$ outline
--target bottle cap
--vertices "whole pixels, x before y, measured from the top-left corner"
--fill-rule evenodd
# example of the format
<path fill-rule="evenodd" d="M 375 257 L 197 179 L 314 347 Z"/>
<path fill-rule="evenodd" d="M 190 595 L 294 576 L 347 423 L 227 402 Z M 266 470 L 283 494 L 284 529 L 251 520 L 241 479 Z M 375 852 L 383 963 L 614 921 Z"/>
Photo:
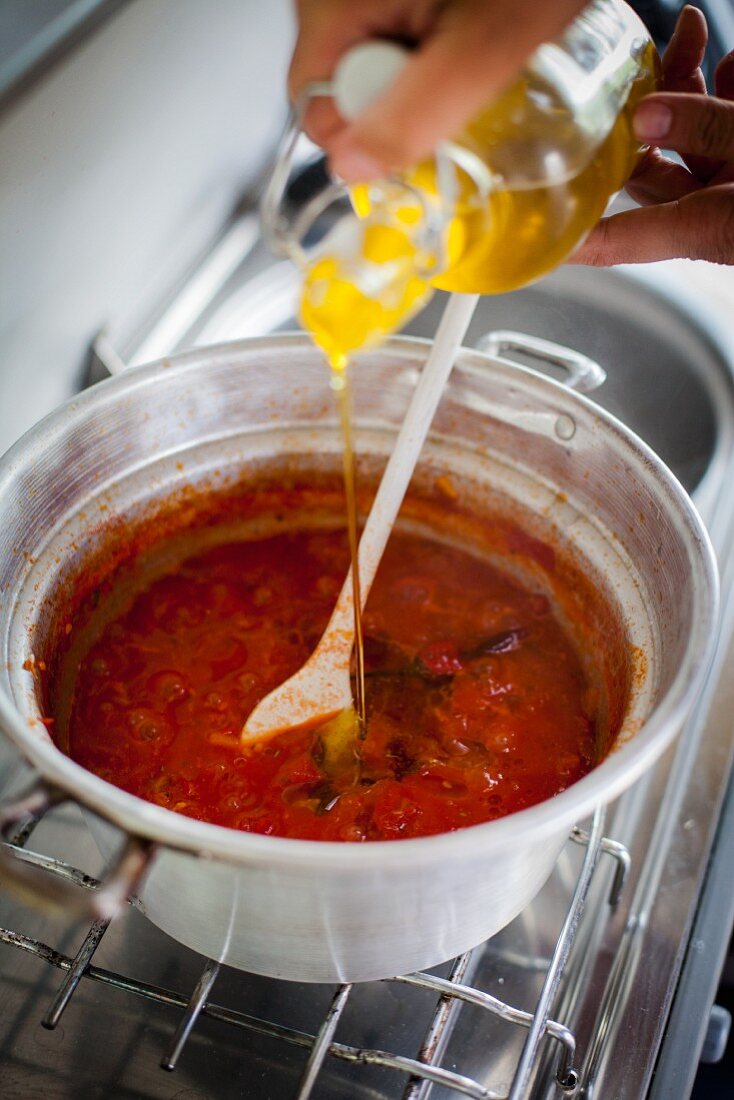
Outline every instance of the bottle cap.
<path fill-rule="evenodd" d="M 333 95 L 340 114 L 348 121 L 355 119 L 365 108 L 391 85 L 404 67 L 410 56 L 409 50 L 393 42 L 373 40 L 357 45 L 345 54 L 336 67 L 332 83 Z"/>

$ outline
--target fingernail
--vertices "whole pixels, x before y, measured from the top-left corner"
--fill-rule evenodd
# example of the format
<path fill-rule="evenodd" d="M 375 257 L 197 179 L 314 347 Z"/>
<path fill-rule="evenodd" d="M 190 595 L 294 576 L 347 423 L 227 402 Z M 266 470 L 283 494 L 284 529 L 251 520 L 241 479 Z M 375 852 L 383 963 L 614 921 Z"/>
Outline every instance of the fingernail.
<path fill-rule="evenodd" d="M 385 175 L 385 167 L 374 158 L 358 149 L 345 149 L 333 154 L 331 165 L 334 172 L 347 182 L 352 183 L 365 182 L 381 178 Z"/>
<path fill-rule="evenodd" d="M 666 137 L 671 129 L 673 118 L 673 112 L 669 107 L 663 104 L 654 102 L 643 103 L 636 110 L 633 121 L 634 130 L 637 137 L 642 141 L 655 142 Z"/>

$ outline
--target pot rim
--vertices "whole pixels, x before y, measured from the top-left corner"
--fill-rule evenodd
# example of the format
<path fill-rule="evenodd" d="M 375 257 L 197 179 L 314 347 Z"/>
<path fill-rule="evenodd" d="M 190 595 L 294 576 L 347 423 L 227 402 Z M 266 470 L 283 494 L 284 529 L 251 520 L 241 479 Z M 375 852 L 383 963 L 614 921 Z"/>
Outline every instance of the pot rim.
<path fill-rule="evenodd" d="M 694 621 L 694 636 L 666 693 L 637 734 L 618 745 L 591 772 L 559 794 L 505 817 L 434 836 L 358 844 L 330 841 L 313 841 L 243 832 L 186 817 L 119 789 L 76 763 L 48 740 L 29 733 L 27 721 L 16 709 L 9 695 L 0 686 L 0 724 L 19 750 L 45 780 L 128 833 L 183 852 L 242 865 L 287 867 L 305 874 L 316 865 L 355 876 L 370 870 L 399 870 L 408 863 L 424 865 L 472 851 L 487 856 L 512 844 L 528 844 L 569 829 L 601 805 L 612 801 L 658 758 L 674 737 L 696 699 L 715 648 L 718 611 L 718 574 L 714 552 L 705 528 L 685 489 L 649 446 L 621 422 L 587 398 L 539 372 L 472 349 L 462 348 L 456 365 L 486 367 L 528 380 L 542 392 L 561 395 L 591 412 L 602 427 L 645 462 L 656 480 L 658 489 L 676 506 L 691 551 L 700 557 L 702 604 Z M 116 401 L 137 387 L 151 385 L 159 375 L 200 367 L 202 358 L 228 356 L 260 346 L 269 350 L 302 345 L 314 348 L 304 333 L 288 333 L 218 344 L 133 367 L 74 396 L 32 427 L 0 460 L 0 497 L 27 449 L 42 438 L 45 445 L 68 430 L 69 418 L 82 414 L 89 402 Z M 408 355 L 428 347 L 431 341 L 410 337 L 392 337 L 379 350 Z"/>

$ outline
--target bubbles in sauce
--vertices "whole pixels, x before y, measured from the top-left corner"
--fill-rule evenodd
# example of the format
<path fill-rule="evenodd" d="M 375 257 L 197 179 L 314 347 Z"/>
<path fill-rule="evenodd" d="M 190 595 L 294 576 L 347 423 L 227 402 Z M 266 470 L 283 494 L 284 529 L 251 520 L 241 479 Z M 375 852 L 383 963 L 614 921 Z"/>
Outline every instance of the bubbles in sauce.
<path fill-rule="evenodd" d="M 104 599 L 81 630 L 83 643 L 56 676 L 74 683 L 68 702 L 57 709 L 62 724 L 51 727 L 76 761 L 119 787 L 174 811 L 241 830 L 292 837 L 355 842 L 431 835 L 490 820 L 552 796 L 584 775 L 597 762 L 600 704 L 570 643 L 541 593 L 529 591 L 483 560 L 425 537 L 394 532 L 363 615 L 367 727 L 356 757 L 349 731 L 292 731 L 243 751 L 239 738 L 243 718 L 261 697 L 300 667 L 323 630 L 350 557 L 344 531 L 300 530 L 247 541 L 226 542 L 169 565 L 165 573 L 132 589 L 110 620 Z"/>

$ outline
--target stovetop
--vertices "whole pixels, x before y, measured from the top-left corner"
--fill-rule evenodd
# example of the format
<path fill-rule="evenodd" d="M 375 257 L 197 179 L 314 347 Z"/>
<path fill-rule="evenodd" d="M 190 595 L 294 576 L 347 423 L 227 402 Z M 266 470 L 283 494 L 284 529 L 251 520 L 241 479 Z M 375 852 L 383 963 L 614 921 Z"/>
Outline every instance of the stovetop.
<path fill-rule="evenodd" d="M 734 336 L 728 324 L 734 289 L 704 265 L 669 264 L 639 271 L 597 272 L 566 268 L 531 289 L 482 302 L 466 342 L 475 344 L 489 328 L 518 329 L 574 346 L 603 362 L 610 382 L 598 398 L 653 444 L 693 494 L 710 530 L 722 566 L 723 611 L 721 641 L 709 681 L 677 744 L 651 773 L 617 803 L 574 834 L 544 890 L 510 926 L 476 951 L 431 975 L 339 988 L 277 982 L 217 967 L 171 941 L 131 907 L 106 930 L 81 928 L 26 908 L 6 895 L 0 898 L 0 986 L 2 990 L 0 1086 L 11 1097 L 358 1097 L 490 1097 L 615 1096 L 664 1095 L 663 1036 L 688 957 L 706 951 L 691 934 L 729 780 L 732 744 L 734 587 L 734 498 L 729 488 L 734 474 Z M 292 327 L 297 277 L 287 265 L 275 264 L 256 240 L 251 217 L 235 223 L 187 286 L 135 347 L 116 344 L 114 331 L 96 342 L 97 367 L 115 370 L 180 348 Z M 100 873 L 102 864 L 77 807 L 50 813 L 26 840 L 50 874 Z M 706 1024 L 705 1014 L 689 1029 L 686 1065 L 693 1073 Z M 408 329 L 426 337 L 434 331 L 439 297 Z M 25 783 L 24 767 L 15 764 L 5 775 L 5 796 Z M 68 1003 L 56 993 L 63 982 L 79 985 Z M 609 894 L 629 860 L 625 886 Z"/>

